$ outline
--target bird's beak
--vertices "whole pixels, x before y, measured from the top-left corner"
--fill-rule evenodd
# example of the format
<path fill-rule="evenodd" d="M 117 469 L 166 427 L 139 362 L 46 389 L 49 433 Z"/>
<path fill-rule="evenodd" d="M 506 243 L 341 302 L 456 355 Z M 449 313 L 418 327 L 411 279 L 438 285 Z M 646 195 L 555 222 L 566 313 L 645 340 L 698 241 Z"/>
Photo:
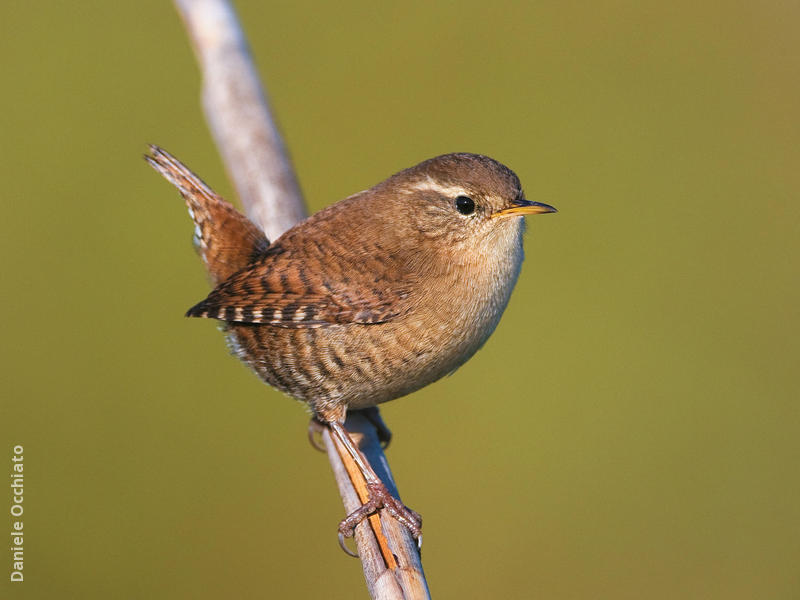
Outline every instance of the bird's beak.
<path fill-rule="evenodd" d="M 515 200 L 513 206 L 503 209 L 492 214 L 492 218 L 534 214 L 553 213 L 558 212 L 555 208 L 547 204 L 525 200 Z"/>

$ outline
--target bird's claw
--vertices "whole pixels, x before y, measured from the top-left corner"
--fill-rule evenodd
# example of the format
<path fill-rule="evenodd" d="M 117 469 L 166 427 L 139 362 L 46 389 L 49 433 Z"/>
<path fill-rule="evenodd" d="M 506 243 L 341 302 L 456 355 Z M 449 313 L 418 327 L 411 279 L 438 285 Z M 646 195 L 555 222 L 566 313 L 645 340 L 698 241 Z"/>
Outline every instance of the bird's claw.
<path fill-rule="evenodd" d="M 316 416 L 312 416 L 309 422 L 307 435 L 310 445 L 315 449 L 321 452 L 325 453 L 326 449 L 322 443 L 321 438 L 322 432 L 327 428 L 326 424 L 319 420 Z"/>
<path fill-rule="evenodd" d="M 387 449 L 390 444 L 392 437 L 392 433 L 383 420 L 377 407 L 369 407 L 365 409 L 360 409 L 360 411 L 369 422 L 375 427 L 379 442 L 380 442 L 382 449 Z"/>
<path fill-rule="evenodd" d="M 355 558 L 358 558 L 358 553 L 352 551 L 346 544 L 344 533 L 340 532 L 338 534 L 338 540 L 340 548 L 348 555 Z"/>
<path fill-rule="evenodd" d="M 367 502 L 353 512 L 340 522 L 338 529 L 339 544 L 348 555 L 355 556 L 344 543 L 345 538 L 353 537 L 356 526 L 367 517 L 381 509 L 384 509 L 410 532 L 413 538 L 417 541 L 417 545 L 421 550 L 422 536 L 421 530 L 422 524 L 422 517 L 416 512 L 402 504 L 398 499 L 394 497 L 382 483 L 367 483 L 369 495 Z"/>

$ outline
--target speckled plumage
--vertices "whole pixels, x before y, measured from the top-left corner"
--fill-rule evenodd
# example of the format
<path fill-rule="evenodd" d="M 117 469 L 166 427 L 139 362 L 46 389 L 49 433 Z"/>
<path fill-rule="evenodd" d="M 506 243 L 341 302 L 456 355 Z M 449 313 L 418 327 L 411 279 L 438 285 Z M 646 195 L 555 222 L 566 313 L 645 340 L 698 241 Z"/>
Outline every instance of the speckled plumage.
<path fill-rule="evenodd" d="M 421 540 L 421 517 L 393 498 L 342 425 L 347 410 L 367 408 L 410 393 L 455 370 L 477 351 L 497 326 L 519 274 L 522 261 L 523 215 L 555 211 L 550 206 L 525 200 L 518 178 L 507 167 L 485 156 L 464 153 L 439 156 L 398 173 L 371 188 L 332 205 L 293 227 L 270 245 L 263 233 L 175 158 L 155 146 L 146 160 L 180 190 L 195 224 L 195 243 L 215 286 L 207 298 L 190 308 L 186 315 L 221 320 L 235 353 L 266 382 L 306 403 L 345 448 L 366 479 L 368 501 L 339 524 L 340 538 L 352 535 L 357 522 L 383 507 Z"/>
<path fill-rule="evenodd" d="M 455 370 L 476 352 L 496 327 L 521 269 L 524 220 L 514 212 L 552 212 L 553 208 L 525 201 L 517 175 L 499 163 L 482 155 L 453 154 L 436 157 L 397 174 L 370 189 L 332 205 L 293 227 L 270 245 L 254 225 L 213 192 L 175 158 L 155 147 L 149 162 L 181 190 L 196 224 L 196 241 L 216 288 L 186 314 L 223 320 L 237 355 L 269 384 L 309 404 L 315 414 L 325 421 L 343 418 L 347 408 L 364 408 L 408 394 Z M 453 204 L 459 195 L 474 199 L 475 212 L 462 216 Z"/>

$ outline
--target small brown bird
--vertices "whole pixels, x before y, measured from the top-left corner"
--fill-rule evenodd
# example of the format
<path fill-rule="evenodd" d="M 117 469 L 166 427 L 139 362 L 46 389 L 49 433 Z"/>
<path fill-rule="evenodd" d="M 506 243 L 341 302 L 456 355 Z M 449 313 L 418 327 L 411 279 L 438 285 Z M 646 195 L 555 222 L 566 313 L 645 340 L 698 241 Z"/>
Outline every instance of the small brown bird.
<path fill-rule="evenodd" d="M 348 409 L 364 409 L 408 394 L 456 370 L 480 348 L 496 327 L 520 272 L 523 254 L 524 215 L 555 212 L 550 205 L 526 200 L 517 176 L 501 163 L 482 155 L 461 153 L 441 155 L 400 172 L 369 189 L 353 195 L 311 216 L 270 243 L 261 230 L 215 193 L 177 159 L 153 145 L 146 160 L 181 191 L 195 224 L 195 244 L 216 287 L 207 298 L 188 310 L 187 316 L 222 320 L 233 351 L 267 383 L 308 404 L 316 418 L 329 426 L 362 470 L 370 493 L 369 501 L 339 524 L 340 535 L 350 536 L 358 522 L 383 506 L 419 538 L 422 518 L 390 495 L 342 425 Z"/>

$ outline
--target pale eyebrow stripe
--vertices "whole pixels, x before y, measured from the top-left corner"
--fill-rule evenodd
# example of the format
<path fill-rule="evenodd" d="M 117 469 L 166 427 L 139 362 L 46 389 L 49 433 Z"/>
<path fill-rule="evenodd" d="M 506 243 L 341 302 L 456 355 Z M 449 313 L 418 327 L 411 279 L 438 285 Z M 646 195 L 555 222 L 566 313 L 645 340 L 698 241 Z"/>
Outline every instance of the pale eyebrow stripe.
<path fill-rule="evenodd" d="M 462 195 L 469 196 L 469 192 L 460 186 L 448 186 L 442 185 L 436 182 L 431 178 L 427 176 L 426 180 L 421 181 L 411 185 L 406 188 L 410 191 L 416 190 L 419 191 L 434 191 L 446 196 L 451 197 Z"/>

